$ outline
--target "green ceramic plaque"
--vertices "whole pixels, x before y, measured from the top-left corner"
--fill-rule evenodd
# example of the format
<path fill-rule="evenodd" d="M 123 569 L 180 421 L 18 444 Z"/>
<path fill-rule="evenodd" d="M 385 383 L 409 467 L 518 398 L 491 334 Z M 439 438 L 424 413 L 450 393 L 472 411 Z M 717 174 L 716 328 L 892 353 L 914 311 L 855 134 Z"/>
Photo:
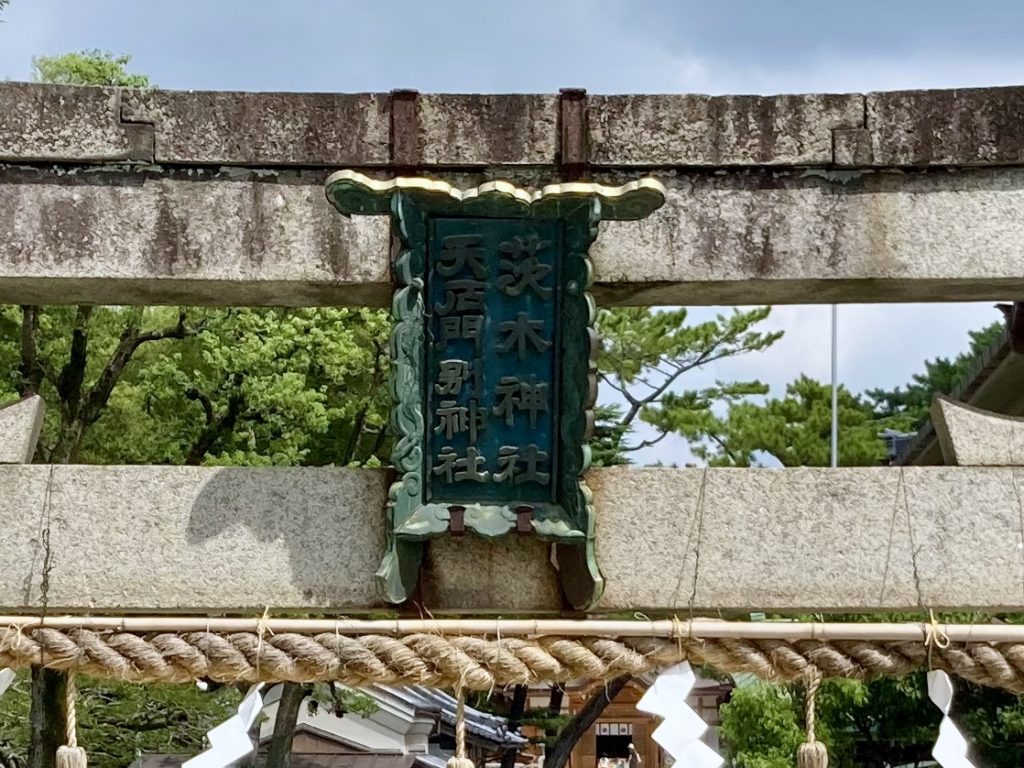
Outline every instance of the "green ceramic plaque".
<path fill-rule="evenodd" d="M 596 394 L 594 304 L 589 291 L 593 273 L 588 251 L 602 219 L 640 219 L 662 204 L 665 192 L 657 182 L 646 178 L 617 188 L 581 183 L 552 185 L 534 193 L 501 181 L 462 191 L 437 181 L 407 177 L 380 182 L 351 171 L 340 171 L 327 180 L 327 196 L 343 214 L 389 214 L 400 246 L 394 269 L 391 395 L 395 401 L 390 425 L 396 439 L 393 462 L 400 476 L 389 491 L 389 546 L 376 577 L 382 598 L 396 604 L 409 599 L 416 585 L 426 539 L 441 535 L 533 535 L 556 543 L 558 568 L 565 598 L 577 610 L 595 606 L 604 585 L 594 553 L 594 512 L 583 476 L 590 462 L 589 440 Z"/>

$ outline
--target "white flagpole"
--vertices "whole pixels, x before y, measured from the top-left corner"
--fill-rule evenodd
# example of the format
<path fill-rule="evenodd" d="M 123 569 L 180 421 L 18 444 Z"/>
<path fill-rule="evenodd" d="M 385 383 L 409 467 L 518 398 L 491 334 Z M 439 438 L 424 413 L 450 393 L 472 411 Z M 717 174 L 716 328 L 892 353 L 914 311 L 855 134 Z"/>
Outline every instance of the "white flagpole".
<path fill-rule="evenodd" d="M 831 397 L 831 467 L 838 467 L 838 388 L 837 365 L 837 305 L 832 303 L 831 316 Z"/>

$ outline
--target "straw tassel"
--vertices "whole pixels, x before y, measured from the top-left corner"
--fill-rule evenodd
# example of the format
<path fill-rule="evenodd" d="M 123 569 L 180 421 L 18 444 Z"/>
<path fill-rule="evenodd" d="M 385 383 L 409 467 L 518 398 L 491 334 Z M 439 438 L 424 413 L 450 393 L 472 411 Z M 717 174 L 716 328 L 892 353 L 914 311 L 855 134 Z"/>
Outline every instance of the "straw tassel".
<path fill-rule="evenodd" d="M 808 678 L 805 696 L 805 710 L 806 740 L 797 748 L 797 768 L 828 768 L 828 755 L 826 746 L 816 739 L 815 728 L 816 710 L 816 696 L 821 680 L 820 674 L 815 671 Z"/>
<path fill-rule="evenodd" d="M 56 768 L 87 768 L 87 755 L 85 749 L 77 745 L 77 718 L 76 711 L 77 689 L 74 672 L 68 674 L 66 686 L 65 711 L 66 716 L 65 745 L 58 748 L 56 755 Z"/>

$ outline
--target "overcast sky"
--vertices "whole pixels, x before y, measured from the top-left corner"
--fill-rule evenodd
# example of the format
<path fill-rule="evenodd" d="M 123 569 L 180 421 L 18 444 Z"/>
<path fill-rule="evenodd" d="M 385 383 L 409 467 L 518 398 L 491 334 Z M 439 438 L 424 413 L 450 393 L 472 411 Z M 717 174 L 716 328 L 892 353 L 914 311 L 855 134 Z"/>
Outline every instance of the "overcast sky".
<path fill-rule="evenodd" d="M 378 91 L 401 87 L 447 92 L 550 92 L 571 85 L 597 92 L 775 93 L 819 91 L 856 91 L 1024 84 L 1024 3 L 951 0 L 861 0 L 857 2 L 737 0 L 555 0 L 514 2 L 396 0 L 368 3 L 285 0 L 176 0 L 167 4 L 131 0 L 12 0 L 0 26 L 0 78 L 29 79 L 32 56 L 95 48 L 134 55 L 133 68 L 164 88 L 320 91 Z M 853 390 L 905 383 L 926 358 L 955 355 L 966 346 L 966 332 L 998 318 L 988 303 L 938 306 L 886 305 L 840 307 L 839 378 Z M 801 372 L 827 381 L 829 370 L 828 307 L 778 307 L 771 325 L 786 329 L 786 338 L 766 353 L 724 363 L 689 380 L 694 387 L 717 378 L 761 378 L 778 393 Z M 663 445 L 646 457 L 672 462 L 686 460 L 680 445 Z"/>

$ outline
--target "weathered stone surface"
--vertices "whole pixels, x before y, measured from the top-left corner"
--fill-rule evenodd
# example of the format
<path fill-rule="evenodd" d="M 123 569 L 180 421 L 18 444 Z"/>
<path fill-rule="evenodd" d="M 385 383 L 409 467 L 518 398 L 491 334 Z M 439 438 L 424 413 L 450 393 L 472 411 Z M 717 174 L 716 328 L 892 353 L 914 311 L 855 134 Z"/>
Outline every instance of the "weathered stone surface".
<path fill-rule="evenodd" d="M 906 91 L 868 93 L 866 97 L 867 126 L 872 136 L 874 164 L 884 166 L 925 166 L 938 165 L 961 166 L 1010 165 L 1024 163 L 1024 86 L 994 88 Z"/>
<path fill-rule="evenodd" d="M 931 406 L 931 417 L 946 464 L 964 466 L 1024 466 L 1024 418 L 1008 416 L 983 410 L 938 395 Z"/>
<path fill-rule="evenodd" d="M 1024 481 L 1024 470 L 932 468 L 800 469 L 778 470 L 603 470 L 590 475 L 598 509 L 598 556 L 608 585 L 601 607 L 608 610 L 651 609 L 678 611 L 691 607 L 741 612 L 751 610 L 917 610 L 921 606 L 1001 609 L 1024 604 L 1021 508 L 1012 480 Z M 920 583 L 920 595 L 914 583 L 915 565 Z"/>
<path fill-rule="evenodd" d="M 3 511 L 3 523 L 0 527 L 0 598 L 0 605 L 39 607 L 43 602 L 40 589 L 47 553 L 44 522 L 48 511 L 44 504 L 52 468 L 35 465 L 0 466 L 0 507 Z M 80 598 L 89 599 L 85 592 L 71 598 L 76 603 Z"/>
<path fill-rule="evenodd" d="M 832 130 L 833 164 L 838 167 L 845 168 L 861 168 L 870 167 L 873 161 L 871 135 L 870 131 L 865 128 L 840 128 Z"/>
<path fill-rule="evenodd" d="M 1020 241 L 1024 233 L 1024 173 L 1017 169 L 967 171 L 940 175 L 810 171 L 785 174 L 745 171 L 715 175 L 682 174 L 665 178 L 670 191 L 665 206 L 643 222 L 602 223 L 602 232 L 592 249 L 601 301 L 624 304 L 729 304 L 979 300 L 1024 294 Z"/>
<path fill-rule="evenodd" d="M 31 463 L 43 424 L 45 409 L 43 399 L 37 395 L 32 395 L 12 404 L 0 407 L 0 464 L 18 464 Z"/>
<path fill-rule="evenodd" d="M 244 165 L 355 166 L 381 165 L 389 162 L 390 121 L 387 94 L 249 93 L 188 91 L 137 90 L 125 92 L 121 111 L 125 119 L 152 125 L 155 133 L 155 162 Z"/>
<path fill-rule="evenodd" d="M 430 94 L 418 98 L 419 152 L 421 162 L 430 165 L 454 166 L 548 164 L 555 162 L 557 149 L 558 102 L 556 97 L 545 95 L 486 95 Z"/>
<path fill-rule="evenodd" d="M 595 295 L 601 304 L 724 304 L 979 300 L 1024 295 L 1020 243 L 1024 241 L 1024 169 L 1008 168 L 925 174 L 748 170 L 717 174 L 662 174 L 670 192 L 665 207 L 643 222 L 608 222 L 592 251 L 596 267 Z M 15 303 L 147 303 L 323 305 L 364 303 L 381 307 L 389 302 L 389 238 L 387 217 L 341 217 L 325 201 L 318 173 L 198 172 L 191 174 L 118 171 L 67 174 L 0 168 L 0 235 L 0 301 Z M 618 173 L 600 180 L 619 183 L 637 175 Z"/>
<path fill-rule="evenodd" d="M 213 172 L 187 174 L 105 173 L 35 176 L 32 171 L 0 170 L 0 253 L 0 296 L 17 303 L 163 303 L 323 305 L 342 303 L 383 305 L 390 294 L 388 263 L 388 222 L 385 217 L 342 218 L 325 200 L 322 175 Z"/>
<path fill-rule="evenodd" d="M 99 162 L 152 159 L 152 132 L 147 126 L 125 125 L 120 118 L 121 90 L 113 88 L 91 88 L 21 83 L 0 83 L 0 161 L 95 161 Z"/>
<path fill-rule="evenodd" d="M 593 165 L 648 167 L 826 166 L 863 167 L 1014 165 L 1024 164 L 1024 87 L 955 90 L 765 96 L 637 95 L 588 97 L 589 159 Z M 43 161 L 96 162 L 134 160 L 200 165 L 292 166 L 331 169 L 346 165 L 368 167 L 388 164 L 391 114 L 390 94 L 341 94 L 190 92 L 90 88 L 0 82 L 0 160 L 23 163 Z M 558 98 L 553 95 L 426 94 L 418 98 L 417 157 L 424 167 L 551 165 L 558 159 Z"/>
<path fill-rule="evenodd" d="M 597 552 L 607 585 L 601 611 L 696 612 L 917 610 L 921 607 L 1024 611 L 1021 507 L 1013 484 L 1024 482 L 1024 469 L 937 467 L 779 470 L 607 469 L 589 473 L 598 513 Z M 372 579 L 383 550 L 387 476 L 384 472 L 340 469 L 262 469 L 170 467 L 94 467 L 0 466 L 0 575 L 0 608 L 104 611 L 137 610 L 181 611 L 291 609 L 379 610 Z M 530 538 L 491 542 L 468 536 L 431 542 L 422 573 L 424 604 L 433 614 L 457 612 L 543 613 L 560 610 L 556 576 L 549 565 L 548 546 Z M 39 593 L 48 531 L 49 585 L 45 598 Z"/>
<path fill-rule="evenodd" d="M 602 165 L 677 166 L 820 165 L 833 163 L 833 129 L 863 127 L 863 95 L 810 94 L 761 97 L 755 96 L 651 95 L 593 96 L 588 100 L 591 161 Z"/>
<path fill-rule="evenodd" d="M 366 609 L 378 605 L 373 578 L 384 550 L 387 475 L 383 472 L 340 469 L 225 469 L 178 467 L 50 467 L 37 465 L 0 468 L 0 514 L 7 522 L 0 530 L 0 605 L 40 607 L 45 600 L 39 590 L 43 559 L 41 531 L 49 527 L 50 569 L 47 605 L 79 609 L 113 607 L 165 610 L 283 607 Z M 494 545 L 474 537 L 435 543 L 427 553 L 423 586 L 427 603 L 452 610 L 558 608 L 558 583 L 547 575 L 547 546 L 537 540 L 512 540 Z M 528 558 L 541 566 L 525 577 L 517 570 Z M 509 588 L 517 580 L 522 589 Z"/>

